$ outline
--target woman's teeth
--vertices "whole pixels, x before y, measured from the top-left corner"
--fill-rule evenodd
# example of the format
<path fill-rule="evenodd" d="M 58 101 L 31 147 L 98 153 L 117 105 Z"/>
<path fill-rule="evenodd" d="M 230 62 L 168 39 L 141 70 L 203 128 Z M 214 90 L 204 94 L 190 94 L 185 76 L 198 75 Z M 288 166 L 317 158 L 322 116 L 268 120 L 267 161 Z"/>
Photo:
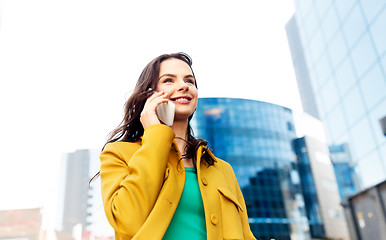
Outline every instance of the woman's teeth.
<path fill-rule="evenodd" d="M 186 102 L 190 100 L 186 98 L 177 98 L 179 99 L 175 99 L 174 101 L 179 102 Z"/>

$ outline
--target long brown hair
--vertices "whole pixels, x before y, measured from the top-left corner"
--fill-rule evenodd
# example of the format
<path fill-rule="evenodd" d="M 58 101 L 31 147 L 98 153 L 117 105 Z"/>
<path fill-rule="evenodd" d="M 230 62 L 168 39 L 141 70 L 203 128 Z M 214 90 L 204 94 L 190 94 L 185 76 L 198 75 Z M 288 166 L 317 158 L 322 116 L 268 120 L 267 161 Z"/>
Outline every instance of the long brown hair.
<path fill-rule="evenodd" d="M 124 116 L 122 121 L 109 135 L 106 144 L 109 143 L 118 141 L 129 142 L 137 142 L 144 133 L 143 127 L 140 121 L 140 116 L 147 98 L 153 93 L 153 89 L 157 89 L 160 67 L 161 63 L 167 59 L 174 58 L 181 60 L 188 64 L 192 71 L 193 76 L 195 77 L 192 67 L 192 60 L 190 56 L 185 53 L 179 52 L 180 53 L 164 54 L 159 56 L 146 65 L 141 74 L 137 82 L 134 90 L 132 94 L 126 102 L 124 106 Z M 196 151 L 201 146 L 207 146 L 207 141 L 202 139 L 198 139 L 193 136 L 193 131 L 190 125 L 190 121 L 193 117 L 193 113 L 189 118 L 188 126 L 187 130 L 188 136 L 186 143 L 185 154 L 181 157 L 186 158 L 192 158 L 194 167 L 196 168 Z M 213 165 L 214 161 L 205 150 L 205 152 L 202 157 L 209 165 Z M 91 182 L 95 177 L 99 176 L 99 172 L 89 181 Z M 197 81 L 194 82 L 197 88 Z"/>

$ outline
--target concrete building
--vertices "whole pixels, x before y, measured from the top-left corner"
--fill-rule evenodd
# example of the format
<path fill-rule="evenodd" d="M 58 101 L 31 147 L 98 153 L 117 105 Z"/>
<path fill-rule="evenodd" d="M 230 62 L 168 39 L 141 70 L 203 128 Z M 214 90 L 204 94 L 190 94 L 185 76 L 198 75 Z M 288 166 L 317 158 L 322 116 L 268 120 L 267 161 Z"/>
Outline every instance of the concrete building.
<path fill-rule="evenodd" d="M 35 240 L 42 240 L 42 231 L 41 227 L 42 223 L 42 218 L 41 209 L 37 208 L 30 209 L 22 209 L 0 210 L 0 239 L 12 239 Z"/>
<path fill-rule="evenodd" d="M 340 204 L 340 197 L 336 178 L 331 160 L 329 157 L 329 150 L 327 144 L 309 136 L 305 136 L 294 140 L 294 146 L 298 161 L 298 165 L 302 186 L 303 195 L 305 202 L 306 210 L 310 228 L 311 237 L 315 239 L 349 239 L 349 234 L 343 211 L 343 207 Z"/>
<path fill-rule="evenodd" d="M 58 233 L 58 240 L 65 239 L 71 239 L 94 238 L 110 238 L 115 234 L 106 219 L 101 198 L 100 187 L 100 177 L 89 185 L 89 181 L 99 170 L 99 155 L 100 151 L 96 150 L 84 149 L 65 154 L 62 164 L 61 173 L 60 190 L 57 227 Z"/>
<path fill-rule="evenodd" d="M 324 126 L 322 122 L 314 117 L 306 113 L 296 113 L 295 111 L 294 116 L 295 129 L 299 138 L 293 140 L 293 144 L 294 150 L 297 156 L 297 163 L 301 180 L 303 196 L 305 200 L 305 206 L 310 227 L 310 232 L 313 239 L 348 239 L 348 232 L 347 225 L 340 202 L 338 187 L 339 181 L 338 182 L 334 173 L 335 168 L 333 166 L 332 155 L 328 146 Z M 343 153 L 336 161 L 341 159 L 346 160 L 346 157 Z"/>
<path fill-rule="evenodd" d="M 345 213 L 350 229 L 351 240 L 383 239 L 386 239 L 386 181 L 383 182 L 364 190 L 348 198 L 344 201 Z"/>
<path fill-rule="evenodd" d="M 74 152 L 66 154 L 61 170 L 62 170 L 59 204 L 58 230 L 68 234 L 72 236 L 74 228 L 80 224 L 83 228 L 88 225 L 87 217 L 89 216 L 87 209 L 90 207 L 89 202 L 89 185 L 88 187 L 90 159 L 88 150 L 78 150 Z"/>

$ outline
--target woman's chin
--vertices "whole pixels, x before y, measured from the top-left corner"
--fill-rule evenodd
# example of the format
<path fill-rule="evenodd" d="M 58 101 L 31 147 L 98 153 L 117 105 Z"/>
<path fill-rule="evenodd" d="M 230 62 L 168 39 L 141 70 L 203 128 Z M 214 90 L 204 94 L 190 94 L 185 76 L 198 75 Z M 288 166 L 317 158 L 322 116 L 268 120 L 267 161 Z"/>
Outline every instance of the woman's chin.
<path fill-rule="evenodd" d="M 178 112 L 176 111 L 174 119 L 174 121 L 188 121 L 188 118 L 194 113 L 192 112 Z"/>

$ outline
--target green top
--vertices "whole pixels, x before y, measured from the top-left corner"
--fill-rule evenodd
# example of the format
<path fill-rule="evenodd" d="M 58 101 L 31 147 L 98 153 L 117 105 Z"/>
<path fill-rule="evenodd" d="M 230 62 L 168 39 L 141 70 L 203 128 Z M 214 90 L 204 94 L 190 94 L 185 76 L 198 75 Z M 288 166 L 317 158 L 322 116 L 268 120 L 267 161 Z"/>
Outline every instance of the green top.
<path fill-rule="evenodd" d="M 192 240 L 201 240 L 207 239 L 206 228 L 205 215 L 204 208 L 200 191 L 198 183 L 196 170 L 192 167 L 185 167 L 186 178 L 184 187 L 181 198 L 178 205 L 174 215 L 165 234 L 163 238 L 165 240 L 177 239 Z"/>

